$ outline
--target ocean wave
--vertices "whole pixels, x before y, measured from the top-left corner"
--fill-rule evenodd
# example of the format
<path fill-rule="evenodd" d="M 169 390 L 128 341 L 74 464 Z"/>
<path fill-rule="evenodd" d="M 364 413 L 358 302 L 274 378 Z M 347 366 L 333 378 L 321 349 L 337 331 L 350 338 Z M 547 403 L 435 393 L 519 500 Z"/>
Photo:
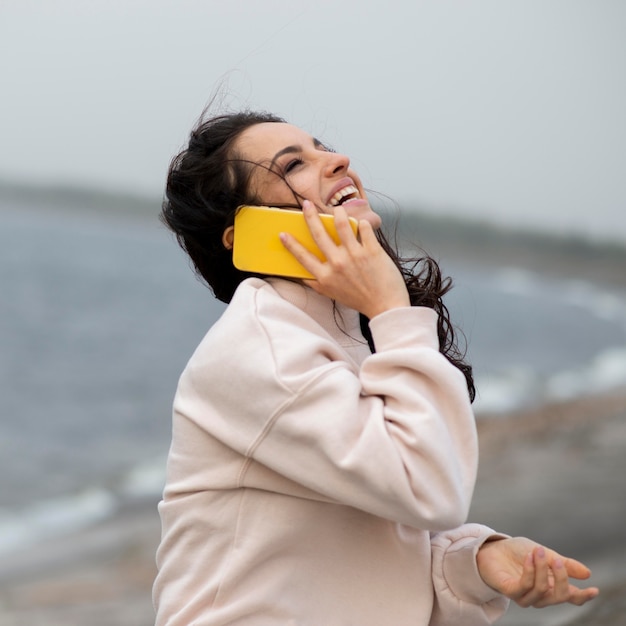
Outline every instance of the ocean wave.
<path fill-rule="evenodd" d="M 502 414 L 505 418 L 507 413 L 548 402 L 572 399 L 586 395 L 605 392 L 626 385 L 626 345 L 621 345 L 626 339 L 626 335 L 616 336 L 617 345 L 601 350 L 585 363 L 577 363 L 572 367 L 563 367 L 558 371 L 548 375 L 536 372 L 530 363 L 523 365 L 518 364 L 476 377 L 478 392 L 475 409 L 478 414 Z M 508 296 L 516 296 L 560 303 L 566 312 L 569 307 L 582 310 L 592 318 L 612 324 L 626 333 L 626 295 L 582 280 L 550 280 L 534 272 L 524 269 L 506 267 L 495 271 L 490 285 L 495 291 Z"/>
<path fill-rule="evenodd" d="M 549 399 L 562 400 L 569 399 L 592 393 L 599 393 L 608 391 L 626 384 L 626 346 L 607 349 L 599 354 L 586 366 L 563 371 L 551 377 L 547 385 Z"/>
<path fill-rule="evenodd" d="M 43 539 L 75 531 L 108 517 L 116 510 L 116 502 L 114 496 L 104 489 L 90 488 L 78 494 L 54 499 L 39 501 L 17 512 L 9 511 L 0 514 L 0 554 L 15 550 Z"/>
<path fill-rule="evenodd" d="M 476 386 L 478 391 L 474 405 L 475 412 L 479 415 L 495 414 L 503 416 L 517 409 L 528 406 L 538 401 L 539 387 L 539 381 L 535 373 L 529 368 L 516 367 L 496 374 L 490 374 L 477 377 Z"/>
<path fill-rule="evenodd" d="M 51 499 L 41 500 L 18 510 L 0 510 L 0 554 L 6 554 L 51 538 L 67 535 L 107 519 L 118 511 L 121 503 L 130 499 L 158 498 L 162 492 L 165 481 L 165 460 L 160 457 L 149 462 L 138 465 L 130 470 L 123 478 L 115 490 L 96 486 L 89 487 L 77 493 Z"/>
<path fill-rule="evenodd" d="M 570 369 L 566 369 L 546 377 L 538 374 L 530 368 L 517 367 L 494 374 L 477 377 L 477 386 L 478 392 L 475 404 L 475 410 L 478 415 L 501 415 L 505 419 L 507 414 L 513 411 L 540 405 L 549 402 L 569 400 L 593 394 L 606 392 L 626 386 L 626 346 L 620 346 L 602 351 L 586 365 Z"/>

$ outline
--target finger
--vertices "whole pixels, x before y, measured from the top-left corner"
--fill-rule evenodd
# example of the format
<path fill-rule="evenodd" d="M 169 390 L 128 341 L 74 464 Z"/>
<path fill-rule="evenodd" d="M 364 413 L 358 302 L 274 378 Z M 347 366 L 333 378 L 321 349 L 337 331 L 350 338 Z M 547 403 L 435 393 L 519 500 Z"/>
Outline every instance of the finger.
<path fill-rule="evenodd" d="M 516 586 L 517 590 L 506 595 L 522 606 L 527 606 L 523 603 L 523 599 L 530 590 L 534 587 L 535 577 L 535 566 L 532 552 L 529 552 L 524 559 L 522 573 Z"/>
<path fill-rule="evenodd" d="M 313 239 L 323 255 L 327 258 L 337 246 L 326 230 L 323 224 L 316 206 L 312 202 L 305 200 L 302 206 L 302 210 L 310 232 Z"/>
<path fill-rule="evenodd" d="M 551 587 L 550 578 L 550 568 L 545 548 L 541 546 L 534 549 L 533 554 L 533 558 L 535 565 L 535 580 L 534 591 L 542 596 L 549 591 Z"/>
<path fill-rule="evenodd" d="M 569 583 L 569 578 L 565 560 L 558 556 L 549 563 L 549 570 L 553 580 L 548 579 L 549 587 L 547 591 L 534 602 L 531 605 L 537 608 L 542 608 L 553 605 L 564 603 L 570 603 L 576 605 L 581 605 L 597 596 L 600 591 L 596 588 L 580 589 Z M 540 587 L 536 583 L 534 591 L 539 591 Z M 526 601 L 531 600 L 527 596 Z"/>
<path fill-rule="evenodd" d="M 580 606 L 593 599 L 598 596 L 600 590 L 596 587 L 592 587 L 584 589 L 580 589 L 574 586 L 570 586 L 570 594 L 568 600 L 568 602 L 575 605 Z"/>
<path fill-rule="evenodd" d="M 371 224 L 366 220 L 361 220 L 359 223 L 359 236 L 363 247 L 369 250 L 373 248 L 381 248 L 380 243 L 376 237 L 375 232 Z"/>
<path fill-rule="evenodd" d="M 529 590 L 533 588 L 535 580 L 535 566 L 532 552 L 529 552 L 524 561 L 522 575 L 520 579 L 520 586 L 521 590 L 520 596 L 526 594 Z"/>
<path fill-rule="evenodd" d="M 534 566 L 534 580 L 532 586 L 522 597 L 517 600 L 517 603 L 524 607 L 535 606 L 551 590 L 550 575 L 550 570 L 545 549 L 541 546 L 534 549 L 532 553 L 532 558 Z"/>
<path fill-rule="evenodd" d="M 580 606 L 593 599 L 598 596 L 600 590 L 596 587 L 581 589 L 572 585 L 568 585 L 567 593 L 558 597 L 552 594 L 548 594 L 542 599 L 533 605 L 536 608 L 543 608 L 562 603 L 567 603 Z"/>
<path fill-rule="evenodd" d="M 563 558 L 564 565 L 568 573 L 569 577 L 581 580 L 589 578 L 591 575 L 591 570 L 587 566 L 580 562 L 574 559 L 568 558 Z"/>
<path fill-rule="evenodd" d="M 552 602 L 557 603 L 566 602 L 570 596 L 571 591 L 570 588 L 568 573 L 562 558 L 557 558 L 552 561 L 551 568 L 553 577 Z"/>
<path fill-rule="evenodd" d="M 279 235 L 281 241 L 284 246 L 308 272 L 317 277 L 322 269 L 323 265 L 319 258 L 308 250 L 289 233 L 281 232 Z"/>
<path fill-rule="evenodd" d="M 340 204 L 335 208 L 334 215 L 334 219 L 335 225 L 341 244 L 345 246 L 348 250 L 353 250 L 361 247 L 361 246 L 352 228 L 349 216 L 344 208 Z"/>

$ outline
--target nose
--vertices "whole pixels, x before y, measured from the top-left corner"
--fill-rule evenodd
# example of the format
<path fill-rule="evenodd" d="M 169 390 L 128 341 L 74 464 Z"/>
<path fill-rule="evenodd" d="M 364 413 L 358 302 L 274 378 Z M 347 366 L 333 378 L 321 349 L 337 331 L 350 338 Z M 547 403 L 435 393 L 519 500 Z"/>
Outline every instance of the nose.
<path fill-rule="evenodd" d="M 325 173 L 327 176 L 331 176 L 341 172 L 347 171 L 350 165 L 350 159 L 345 155 L 339 153 L 329 152 L 327 153 L 327 162 L 325 166 Z"/>

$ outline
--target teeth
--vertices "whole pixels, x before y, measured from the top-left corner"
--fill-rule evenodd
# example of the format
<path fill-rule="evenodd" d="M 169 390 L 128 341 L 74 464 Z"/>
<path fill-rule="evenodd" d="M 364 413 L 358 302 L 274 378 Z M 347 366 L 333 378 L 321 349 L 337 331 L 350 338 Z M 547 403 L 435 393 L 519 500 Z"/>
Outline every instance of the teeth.
<path fill-rule="evenodd" d="M 332 206 L 337 206 L 344 197 L 355 194 L 358 194 L 358 191 L 356 187 L 352 185 L 349 185 L 339 190 L 330 200 L 329 203 Z"/>

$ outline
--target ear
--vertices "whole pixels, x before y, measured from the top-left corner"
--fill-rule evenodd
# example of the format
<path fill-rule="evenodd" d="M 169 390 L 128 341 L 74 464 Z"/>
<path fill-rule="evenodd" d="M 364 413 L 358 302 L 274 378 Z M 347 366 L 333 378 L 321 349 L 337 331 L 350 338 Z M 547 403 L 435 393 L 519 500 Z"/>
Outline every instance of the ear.
<path fill-rule="evenodd" d="M 234 226 L 228 226 L 224 231 L 222 237 L 222 242 L 225 248 L 231 251 L 233 247 L 234 235 Z"/>

